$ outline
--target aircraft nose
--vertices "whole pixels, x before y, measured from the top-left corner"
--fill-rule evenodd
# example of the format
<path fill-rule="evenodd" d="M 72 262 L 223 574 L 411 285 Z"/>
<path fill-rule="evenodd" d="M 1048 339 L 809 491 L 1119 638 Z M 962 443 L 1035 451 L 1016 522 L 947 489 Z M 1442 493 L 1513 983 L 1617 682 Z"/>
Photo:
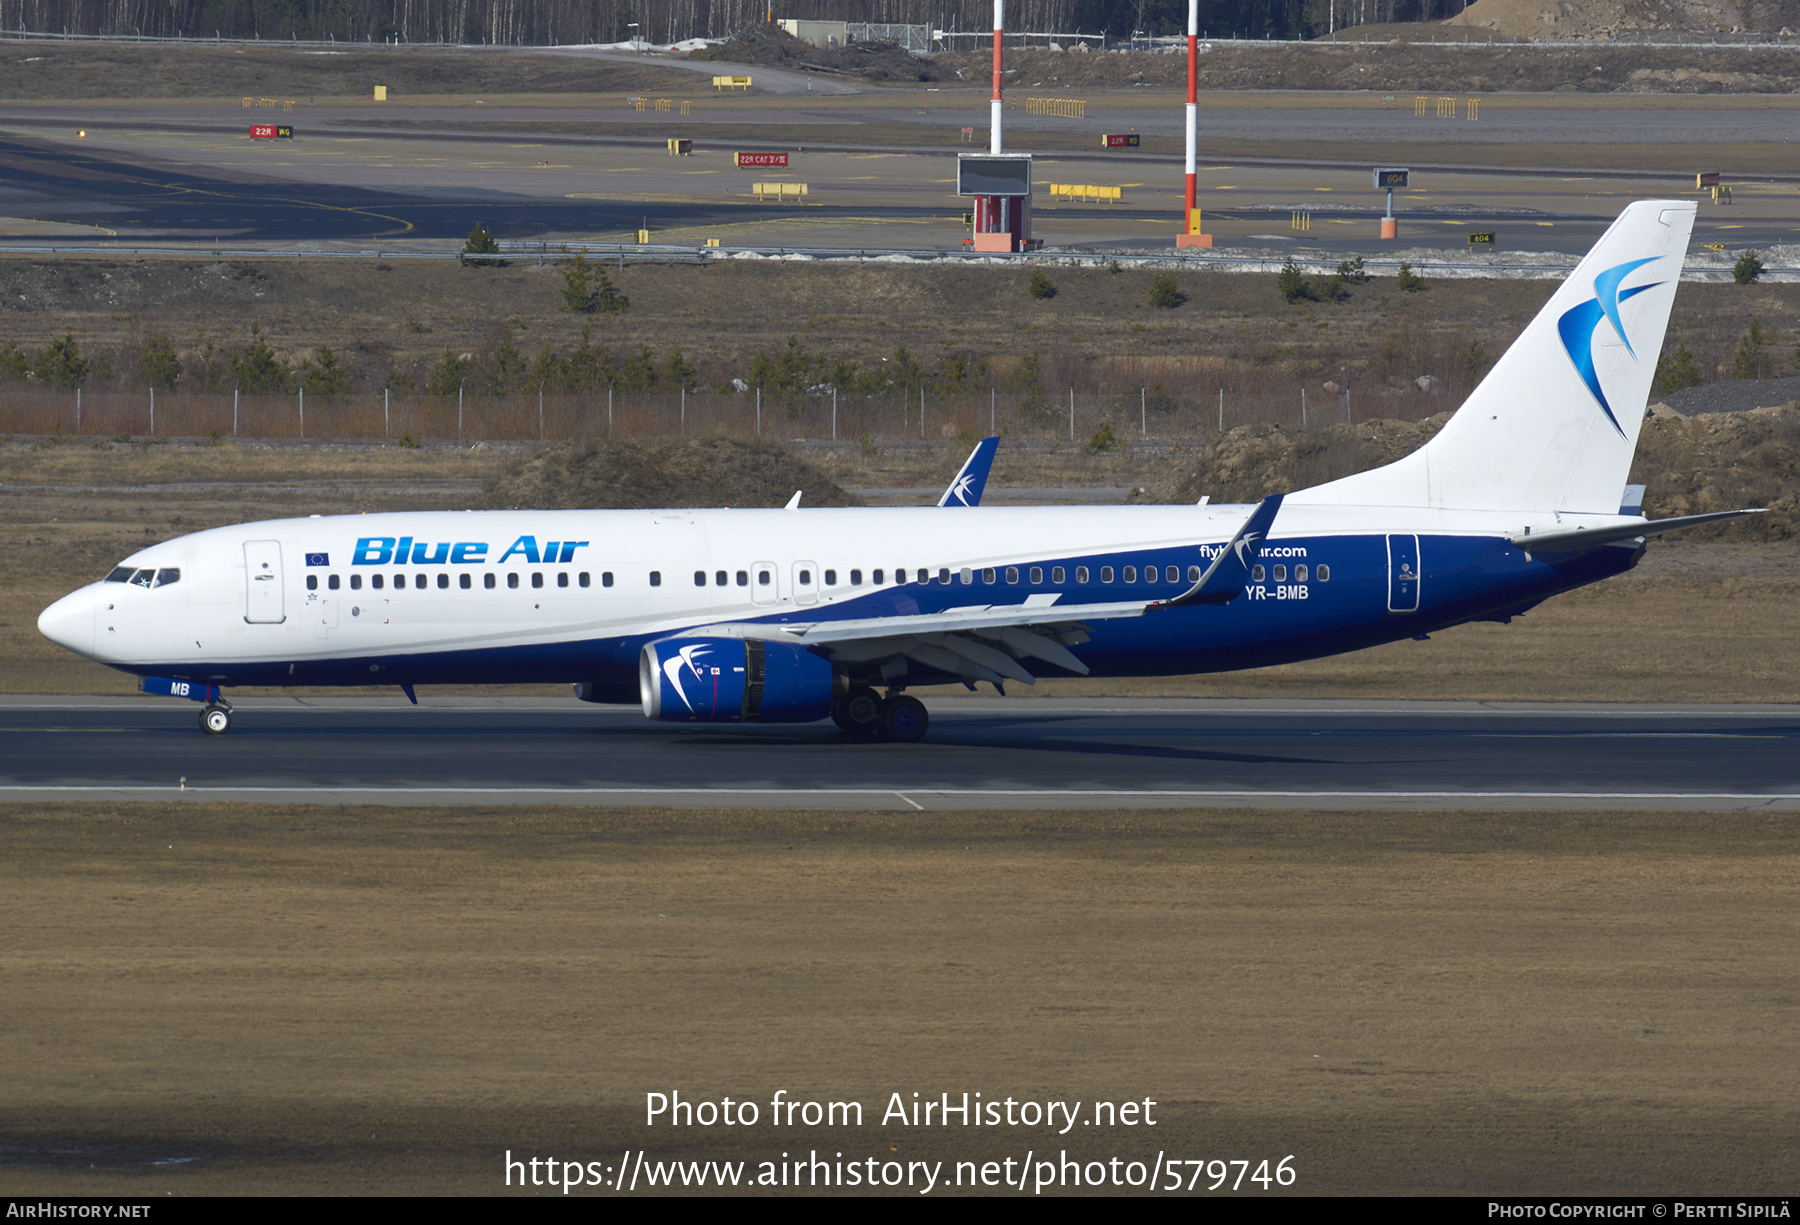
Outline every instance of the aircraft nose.
<path fill-rule="evenodd" d="M 85 592 L 76 592 L 57 601 L 43 611 L 38 620 L 39 632 L 56 644 L 90 659 L 94 653 L 94 627 L 93 596 Z"/>

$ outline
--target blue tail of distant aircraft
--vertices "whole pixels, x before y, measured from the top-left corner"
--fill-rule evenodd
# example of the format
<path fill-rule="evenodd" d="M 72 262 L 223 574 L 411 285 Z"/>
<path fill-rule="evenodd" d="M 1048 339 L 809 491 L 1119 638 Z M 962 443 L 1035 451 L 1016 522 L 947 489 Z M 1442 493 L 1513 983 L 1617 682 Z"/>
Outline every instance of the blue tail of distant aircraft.
<path fill-rule="evenodd" d="M 999 438 L 995 436 L 983 439 L 977 445 L 936 504 L 941 507 L 974 507 L 979 505 L 997 449 Z"/>

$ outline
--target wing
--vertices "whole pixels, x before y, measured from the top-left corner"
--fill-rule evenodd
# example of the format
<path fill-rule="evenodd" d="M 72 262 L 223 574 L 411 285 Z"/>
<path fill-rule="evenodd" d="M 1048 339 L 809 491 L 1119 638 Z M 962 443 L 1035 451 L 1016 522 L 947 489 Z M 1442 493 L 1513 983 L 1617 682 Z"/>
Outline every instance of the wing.
<path fill-rule="evenodd" d="M 1071 649 L 1088 641 L 1091 622 L 1137 617 L 1165 608 L 1227 603 L 1241 592 L 1260 543 L 1267 535 L 1282 501 L 1279 494 L 1260 503 L 1194 586 L 1173 600 L 1061 604 L 1059 594 L 1033 594 L 1020 604 L 972 605 L 925 614 L 773 624 L 753 622 L 723 623 L 694 628 L 684 633 L 785 642 L 806 647 L 838 663 L 879 667 L 885 677 L 899 677 L 914 663 L 929 672 L 958 677 L 968 684 L 986 680 L 1000 688 L 1007 679 L 1034 685 L 1036 678 L 1023 661 L 1037 659 L 1082 676 L 1090 670 Z"/>

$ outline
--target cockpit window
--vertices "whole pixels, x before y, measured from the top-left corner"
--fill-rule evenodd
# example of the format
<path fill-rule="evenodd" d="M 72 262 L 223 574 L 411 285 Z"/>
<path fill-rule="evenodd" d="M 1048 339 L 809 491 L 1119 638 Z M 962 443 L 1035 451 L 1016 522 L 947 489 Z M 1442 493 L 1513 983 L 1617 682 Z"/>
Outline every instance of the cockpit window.
<path fill-rule="evenodd" d="M 137 569 L 129 579 L 130 584 L 148 588 L 152 586 L 155 573 L 154 569 Z"/>
<path fill-rule="evenodd" d="M 129 566 L 121 566 L 112 570 L 104 581 L 121 583 L 129 581 L 134 572 L 134 568 Z"/>
<path fill-rule="evenodd" d="M 159 588 L 173 584 L 180 580 L 181 572 L 179 568 L 161 568 L 156 572 L 155 586 Z"/>

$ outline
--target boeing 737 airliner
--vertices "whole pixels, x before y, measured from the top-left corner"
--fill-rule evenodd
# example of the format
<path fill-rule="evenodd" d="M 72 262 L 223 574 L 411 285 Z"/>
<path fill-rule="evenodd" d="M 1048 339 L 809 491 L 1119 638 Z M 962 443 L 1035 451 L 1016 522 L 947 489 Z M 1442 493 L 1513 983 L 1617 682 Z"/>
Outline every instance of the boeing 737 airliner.
<path fill-rule="evenodd" d="M 847 733 L 910 742 L 926 733 L 927 710 L 906 688 L 948 682 L 1032 683 L 1041 675 L 1143 676 L 1223 671 L 1332 655 L 1476 620 L 1506 621 L 1554 595 L 1631 569 L 1651 535 L 1726 515 L 1648 521 L 1621 500 L 1697 207 L 1689 201 L 1647 201 L 1628 207 L 1438 435 L 1411 456 L 1384 467 L 1250 505 L 940 509 L 812 509 L 740 510 L 437 512 L 278 520 L 204 531 L 147 548 L 43 612 L 39 630 L 69 650 L 140 676 L 143 691 L 200 700 L 205 730 L 224 733 L 232 714 L 221 690 L 244 685 L 362 686 L 566 682 L 585 701 L 637 704 L 660 721 L 787 722 L 833 718 Z M 979 450 L 964 475 L 986 476 Z"/>

